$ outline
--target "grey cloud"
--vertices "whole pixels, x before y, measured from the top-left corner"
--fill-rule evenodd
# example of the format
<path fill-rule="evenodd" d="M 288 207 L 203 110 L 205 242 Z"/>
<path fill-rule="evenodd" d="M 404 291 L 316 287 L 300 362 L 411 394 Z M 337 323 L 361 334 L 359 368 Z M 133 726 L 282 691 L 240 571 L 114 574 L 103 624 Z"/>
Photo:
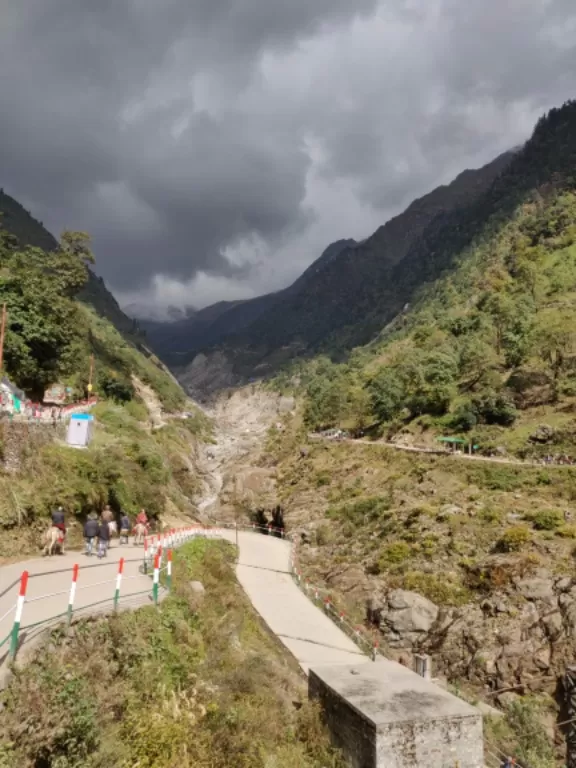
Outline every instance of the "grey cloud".
<path fill-rule="evenodd" d="M 192 290 L 195 275 L 208 299 L 277 288 L 320 253 L 320 237 L 366 236 L 370 231 L 341 231 L 350 225 L 350 199 L 335 194 L 331 209 L 310 192 L 311 174 L 320 176 L 325 185 L 347 184 L 354 192 L 358 227 L 376 226 L 416 197 L 468 166 L 478 165 L 525 138 L 540 112 L 572 96 L 576 62 L 576 11 L 571 0 L 391 0 L 313 0 L 274 3 L 269 0 L 103 0 L 91 9 L 73 0 L 21 0 L 4 9 L 0 29 L 0 185 L 25 201 L 56 232 L 65 226 L 86 228 L 93 233 L 99 271 L 118 289 L 145 292 L 155 275 L 174 279 Z M 222 254 L 227 247 L 249 255 L 230 261 Z M 251 237 L 262 245 L 258 254 L 250 255 Z M 171 298 L 180 292 L 170 283 Z M 311 153 L 310 141 L 322 151 Z"/>

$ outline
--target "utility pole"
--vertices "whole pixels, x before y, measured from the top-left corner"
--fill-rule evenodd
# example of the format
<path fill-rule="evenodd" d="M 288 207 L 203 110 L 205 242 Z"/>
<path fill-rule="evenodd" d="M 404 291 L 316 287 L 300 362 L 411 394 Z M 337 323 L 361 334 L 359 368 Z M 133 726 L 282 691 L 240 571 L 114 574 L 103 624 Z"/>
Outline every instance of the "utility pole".
<path fill-rule="evenodd" d="M 93 387 L 92 382 L 93 377 L 94 361 L 94 356 L 92 353 L 90 356 L 89 380 L 87 387 L 88 394 L 91 395 Z"/>
<path fill-rule="evenodd" d="M 0 332 L 0 373 L 3 369 L 3 360 L 4 344 L 7 315 L 6 303 L 3 304 L 2 312 Z"/>

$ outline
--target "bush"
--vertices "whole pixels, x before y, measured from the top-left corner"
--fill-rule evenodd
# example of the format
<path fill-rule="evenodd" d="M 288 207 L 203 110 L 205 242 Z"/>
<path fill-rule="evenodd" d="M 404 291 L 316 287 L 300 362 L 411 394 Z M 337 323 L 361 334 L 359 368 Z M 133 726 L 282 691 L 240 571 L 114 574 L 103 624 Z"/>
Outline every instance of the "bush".
<path fill-rule="evenodd" d="M 452 415 L 449 420 L 449 427 L 455 431 L 468 432 L 478 425 L 478 415 L 470 402 L 459 406 Z"/>
<path fill-rule="evenodd" d="M 383 517 L 386 517 L 391 505 L 391 500 L 387 497 L 368 497 L 337 508 L 330 508 L 326 513 L 329 518 L 338 518 L 358 524 L 363 524 L 369 521 L 373 521 Z"/>
<path fill-rule="evenodd" d="M 556 510 L 542 510 L 533 514 L 529 517 L 535 529 L 545 531 L 552 531 L 558 529 L 563 524 L 564 520 L 562 513 Z"/>
<path fill-rule="evenodd" d="M 497 542 L 496 547 L 498 551 L 507 553 L 520 551 L 526 543 L 528 543 L 531 539 L 531 533 L 529 527 L 522 525 L 518 525 L 508 529 Z"/>
<path fill-rule="evenodd" d="M 500 393 L 495 394 L 487 394 L 474 398 L 472 402 L 472 406 L 474 410 L 478 415 L 481 421 L 490 425 L 511 426 L 515 421 L 517 417 L 517 410 L 512 400 L 507 395 Z"/>
<path fill-rule="evenodd" d="M 416 571 L 410 571 L 401 579 L 401 588 L 420 594 L 438 605 L 455 606 L 463 605 L 470 601 L 471 595 L 470 591 L 456 579 L 442 574 L 433 574 Z"/>
<path fill-rule="evenodd" d="M 391 566 L 400 564 L 411 557 L 412 553 L 412 549 L 409 544 L 403 541 L 398 541 L 386 547 L 380 557 L 378 563 L 380 571 L 385 571 Z"/>
<path fill-rule="evenodd" d="M 478 514 L 478 518 L 483 522 L 490 524 L 501 523 L 503 519 L 503 514 L 501 510 L 498 510 L 492 507 L 487 506 L 482 508 Z"/>
<path fill-rule="evenodd" d="M 98 377 L 98 390 L 103 393 L 106 398 L 121 403 L 127 402 L 133 399 L 135 394 L 135 390 L 129 378 L 120 375 L 113 371 L 102 371 Z"/>

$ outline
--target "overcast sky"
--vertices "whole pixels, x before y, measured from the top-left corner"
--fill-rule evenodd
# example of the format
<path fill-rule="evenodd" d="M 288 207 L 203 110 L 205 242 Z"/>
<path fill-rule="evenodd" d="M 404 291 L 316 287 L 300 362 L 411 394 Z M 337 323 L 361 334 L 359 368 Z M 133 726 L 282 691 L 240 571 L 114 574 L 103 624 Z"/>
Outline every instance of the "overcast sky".
<path fill-rule="evenodd" d="M 467 167 L 476 167 L 527 138 L 538 115 L 576 95 L 576 2 L 570 0 L 218 0 L 102 0 L 91 4 L 70 0 L 20 0 L 3 4 L 0 28 L 0 185 L 31 209 L 56 235 L 64 228 L 85 229 L 92 234 L 99 272 L 124 304 L 135 301 L 158 307 L 189 304 L 201 307 L 218 300 L 256 295 L 289 284 L 331 241 L 344 237 L 363 238 L 409 202 Z"/>

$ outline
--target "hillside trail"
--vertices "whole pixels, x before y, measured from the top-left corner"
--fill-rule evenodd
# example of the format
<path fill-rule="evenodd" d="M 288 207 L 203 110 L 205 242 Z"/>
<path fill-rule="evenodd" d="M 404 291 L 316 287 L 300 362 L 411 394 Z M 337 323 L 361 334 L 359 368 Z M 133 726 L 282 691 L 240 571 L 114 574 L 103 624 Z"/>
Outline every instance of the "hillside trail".
<path fill-rule="evenodd" d="M 158 429 L 166 424 L 162 405 L 155 391 L 135 376 L 132 376 L 132 382 L 137 394 L 143 401 L 147 409 L 149 417 L 151 429 Z"/>
<path fill-rule="evenodd" d="M 338 441 L 350 444 L 368 445 L 375 447 L 384 447 L 406 452 L 430 455 L 457 460 L 461 460 L 477 462 L 505 464 L 520 467 L 524 466 L 543 467 L 573 467 L 573 464 L 563 464 L 555 462 L 548 463 L 542 462 L 525 460 L 501 456 L 486 456 L 475 454 L 471 454 L 464 452 L 457 452 L 441 451 L 437 449 L 391 442 L 382 440 L 369 440 L 361 438 L 345 438 Z M 334 442 L 333 439 L 311 434 L 310 437 L 315 440 L 323 440 Z"/>

